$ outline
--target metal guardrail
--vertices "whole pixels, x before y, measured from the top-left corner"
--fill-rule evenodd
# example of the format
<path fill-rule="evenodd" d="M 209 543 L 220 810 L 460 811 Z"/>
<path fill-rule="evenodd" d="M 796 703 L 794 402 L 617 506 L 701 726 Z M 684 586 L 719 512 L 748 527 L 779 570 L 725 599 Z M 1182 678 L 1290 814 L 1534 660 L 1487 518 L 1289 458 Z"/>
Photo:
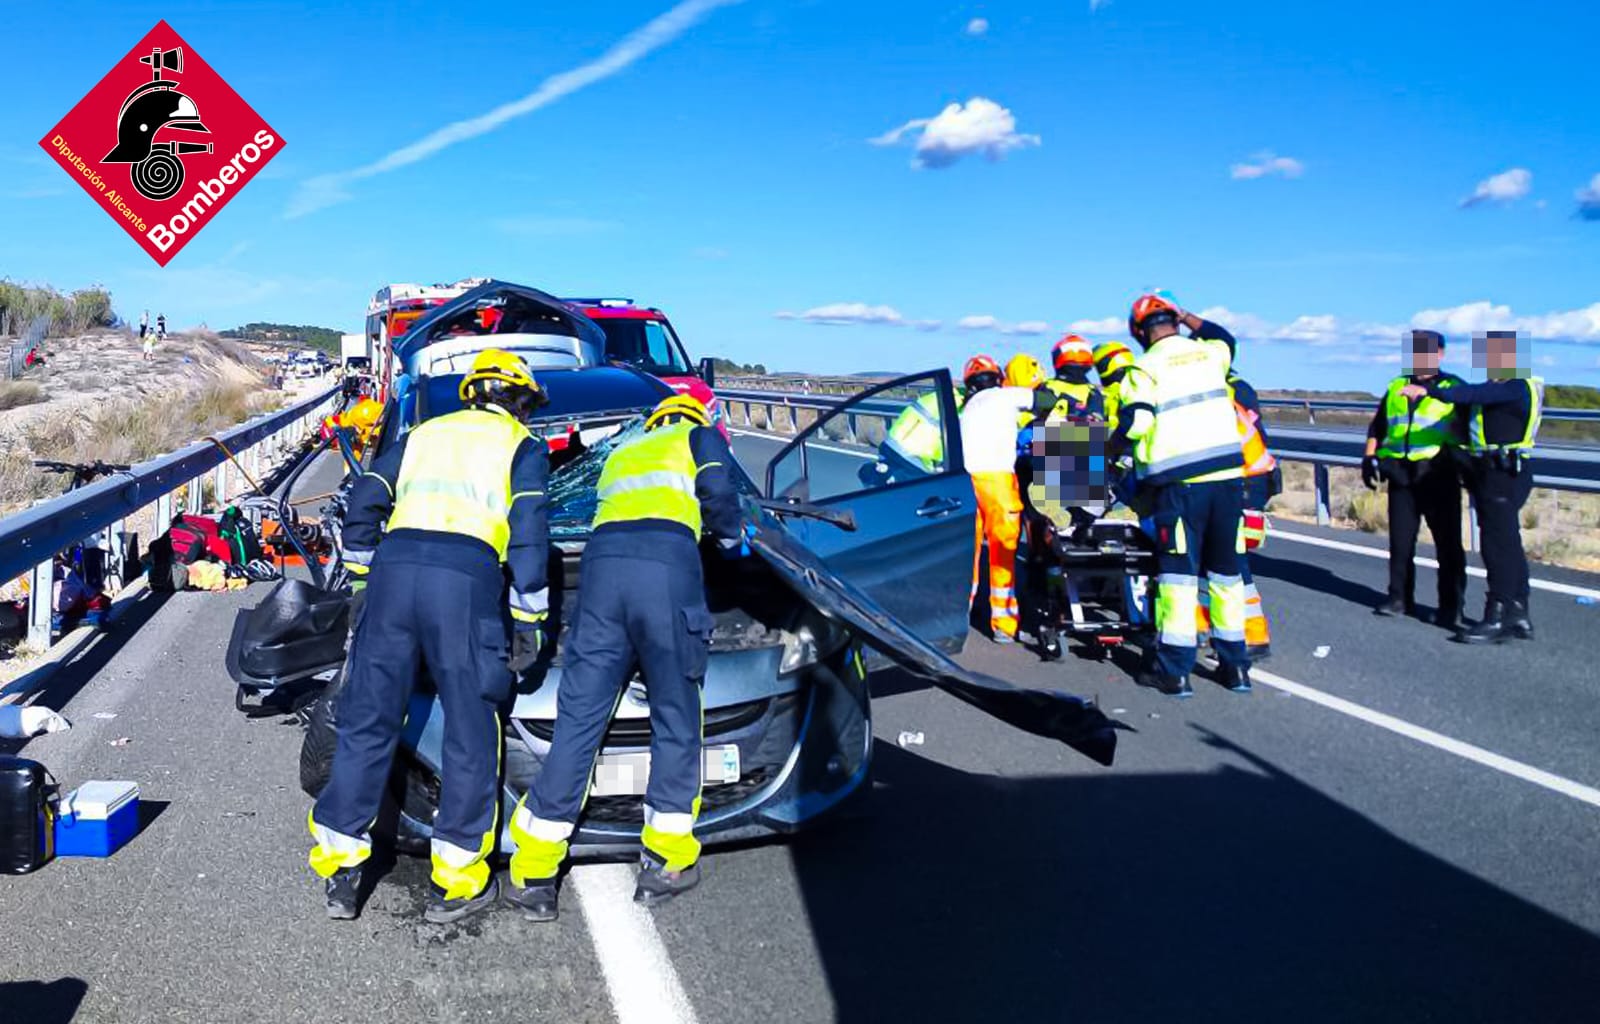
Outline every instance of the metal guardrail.
<path fill-rule="evenodd" d="M 1317 521 L 1325 525 L 1331 521 L 1330 466 L 1359 467 L 1364 452 L 1365 432 L 1268 424 L 1273 453 L 1281 460 L 1312 463 Z M 796 434 L 802 427 L 797 410 L 809 410 L 819 415 L 847 401 L 848 396 L 783 392 L 773 390 L 717 387 L 717 394 L 732 425 L 758 428 L 752 410 L 763 409 L 761 429 Z M 1600 449 L 1572 447 L 1538 448 L 1533 459 L 1535 487 L 1600 494 Z M 869 400 L 852 410 L 847 419 L 845 434 L 852 442 L 862 439 L 857 417 L 891 420 L 905 405 L 891 400 Z M 1372 402 L 1304 402 L 1264 399 L 1262 404 L 1312 405 L 1321 408 L 1370 412 Z M 1600 410 L 1544 410 L 1544 419 L 1600 420 Z"/>
<path fill-rule="evenodd" d="M 120 561 L 124 520 L 155 505 L 154 537 L 161 535 L 172 524 L 174 492 L 186 488 L 187 508 L 179 511 L 201 513 L 205 478 L 212 473 L 214 494 L 227 495 L 229 459 L 210 437 L 0 520 L 0 581 L 11 580 L 31 569 L 29 643 L 40 650 L 48 646 L 51 629 L 54 556 L 102 532 Z M 246 466 L 251 476 L 260 479 L 262 461 L 276 459 L 315 432 L 326 408 L 338 399 L 341 388 L 335 385 L 283 410 L 265 414 L 214 437 Z"/>

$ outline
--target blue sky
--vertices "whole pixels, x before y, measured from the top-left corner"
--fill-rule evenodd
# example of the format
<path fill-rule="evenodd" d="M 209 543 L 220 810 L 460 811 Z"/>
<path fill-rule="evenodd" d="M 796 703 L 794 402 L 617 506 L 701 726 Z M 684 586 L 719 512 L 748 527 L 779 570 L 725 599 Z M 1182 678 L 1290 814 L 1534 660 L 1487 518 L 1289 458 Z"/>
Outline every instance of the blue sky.
<path fill-rule="evenodd" d="M 16 5 L 7 14 L 15 98 L 0 114 L 0 276 L 68 288 L 104 283 L 124 315 L 164 311 L 175 325 L 275 320 L 357 329 L 369 294 L 383 283 L 494 275 L 564 293 L 622 294 L 666 308 L 694 353 L 827 373 L 958 364 L 973 351 L 1042 353 L 1071 324 L 1105 337 L 1142 289 L 1161 286 L 1236 327 L 1248 342 L 1240 365 L 1261 387 L 1381 387 L 1406 324 L 1443 326 L 1463 363 L 1470 330 L 1513 325 L 1535 335 L 1538 369 L 1552 381 L 1600 384 L 1600 120 L 1592 50 L 1600 15 L 1590 3 L 1303 2 L 1148 0 L 866 4 L 843 0 L 666 0 L 593 3 L 421 4 L 181 3 L 83 5 L 66 41 L 53 5 Z M 36 141 L 158 19 L 165 18 L 279 131 L 287 147 L 167 268 L 159 268 L 38 149 Z M 481 135 L 457 128 L 435 149 L 433 133 L 534 96 Z"/>

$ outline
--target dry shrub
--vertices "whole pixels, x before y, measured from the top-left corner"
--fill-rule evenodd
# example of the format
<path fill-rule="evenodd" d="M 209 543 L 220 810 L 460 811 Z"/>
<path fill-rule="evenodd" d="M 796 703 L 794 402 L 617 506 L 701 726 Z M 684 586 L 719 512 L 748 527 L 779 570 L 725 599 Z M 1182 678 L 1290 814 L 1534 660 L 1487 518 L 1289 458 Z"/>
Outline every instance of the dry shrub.
<path fill-rule="evenodd" d="M 12 409 L 27 405 L 44 402 L 48 399 L 45 391 L 39 384 L 29 381 L 0 381 L 0 411 Z"/>
<path fill-rule="evenodd" d="M 1343 517 L 1353 523 L 1359 529 L 1365 532 L 1376 533 L 1386 532 L 1388 528 L 1387 509 L 1387 497 L 1382 491 L 1373 492 L 1362 489 L 1347 496 L 1344 508 Z"/>

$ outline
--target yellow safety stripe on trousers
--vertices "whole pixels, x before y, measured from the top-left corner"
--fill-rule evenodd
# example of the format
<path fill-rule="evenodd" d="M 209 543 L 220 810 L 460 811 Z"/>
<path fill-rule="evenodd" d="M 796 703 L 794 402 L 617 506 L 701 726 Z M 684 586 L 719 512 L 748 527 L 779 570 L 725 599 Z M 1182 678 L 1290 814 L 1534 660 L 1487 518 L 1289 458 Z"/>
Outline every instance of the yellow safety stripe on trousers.
<path fill-rule="evenodd" d="M 1196 576 L 1185 574 L 1161 574 L 1157 580 L 1158 585 L 1155 612 L 1155 620 L 1161 643 L 1179 647 L 1195 647 L 1197 642 L 1196 619 L 1198 600 L 1198 580 Z"/>
<path fill-rule="evenodd" d="M 644 846 L 662 860 L 666 871 L 680 871 L 695 863 L 700 855 L 701 844 L 693 835 L 693 827 L 701 810 L 704 768 L 704 703 L 697 686 L 694 691 L 700 704 L 700 722 L 698 750 L 697 791 L 692 803 L 690 812 L 659 812 L 648 804 L 644 806 L 645 823 L 641 833 L 641 841 Z"/>
<path fill-rule="evenodd" d="M 349 836 L 321 825 L 314 820 L 314 808 L 307 814 L 307 826 L 316 844 L 309 853 L 309 865 L 316 874 L 324 878 L 331 877 L 338 869 L 358 866 L 370 857 L 372 849 L 370 835 L 365 833 L 359 837 Z"/>
<path fill-rule="evenodd" d="M 435 836 L 430 845 L 433 882 L 442 889 L 446 900 L 470 899 L 479 895 L 489 884 L 491 873 L 487 858 L 494 849 L 498 833 L 499 791 L 497 785 L 491 798 L 492 806 L 490 826 L 481 838 L 478 849 L 474 850 L 455 845 Z M 496 780 L 500 775 L 500 768 L 503 757 L 503 731 L 498 712 L 490 708 L 496 738 Z"/>
<path fill-rule="evenodd" d="M 1245 587 L 1241 576 L 1208 573 L 1208 606 L 1213 637 L 1217 639 L 1240 641 L 1245 641 Z"/>

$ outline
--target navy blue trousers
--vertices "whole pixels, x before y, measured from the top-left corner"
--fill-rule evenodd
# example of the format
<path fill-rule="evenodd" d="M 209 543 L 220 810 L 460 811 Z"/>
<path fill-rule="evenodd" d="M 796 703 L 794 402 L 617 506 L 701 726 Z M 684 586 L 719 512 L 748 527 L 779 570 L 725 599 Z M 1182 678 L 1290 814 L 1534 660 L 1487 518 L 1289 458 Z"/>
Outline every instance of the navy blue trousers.
<path fill-rule="evenodd" d="M 525 804 L 536 818 L 559 822 L 576 822 L 587 794 L 593 765 L 623 689 L 637 666 L 646 685 L 652 730 L 651 763 L 645 805 L 658 814 L 693 814 L 702 782 L 701 688 L 706 668 L 712 618 L 707 608 L 699 550 L 686 529 L 609 529 L 602 527 L 590 540 L 582 556 L 579 591 L 564 650 L 552 746 Z"/>
<path fill-rule="evenodd" d="M 396 534 L 379 546 L 370 572 L 364 617 L 355 634 L 349 677 L 337 700 L 338 741 L 330 780 L 312 812 L 315 821 L 344 835 L 359 836 L 371 826 L 377 816 L 417 675 L 424 662 L 436 686 L 444 718 L 439 808 L 434 824 L 434 838 L 467 850 L 477 850 L 496 822 L 499 800 L 499 764 L 502 735 L 497 709 L 509 694 L 513 678 L 508 666 L 509 622 L 502 569 L 486 545 L 478 552 L 459 543 L 431 544 L 424 538 Z"/>

